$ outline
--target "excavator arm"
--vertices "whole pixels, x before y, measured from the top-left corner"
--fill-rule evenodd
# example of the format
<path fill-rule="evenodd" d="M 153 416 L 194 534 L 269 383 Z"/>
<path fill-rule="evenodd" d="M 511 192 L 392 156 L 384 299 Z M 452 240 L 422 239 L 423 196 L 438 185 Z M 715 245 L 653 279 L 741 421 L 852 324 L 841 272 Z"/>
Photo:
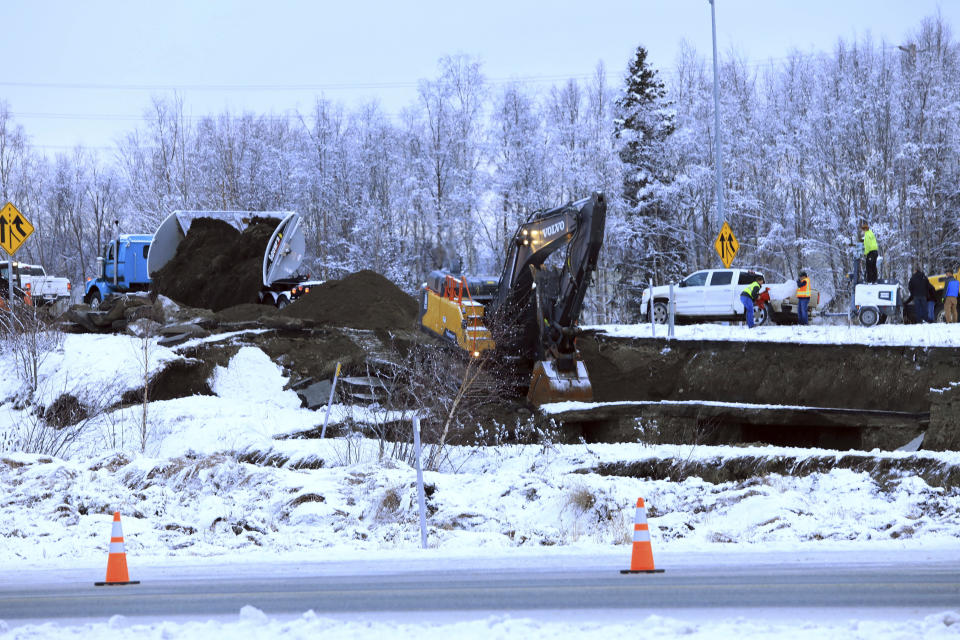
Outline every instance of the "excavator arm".
<path fill-rule="evenodd" d="M 557 208 L 534 213 L 518 228 L 507 249 L 507 256 L 499 279 L 472 278 L 443 271 L 432 272 L 421 289 L 419 325 L 427 333 L 453 342 L 476 357 L 489 350 L 497 349 L 505 356 L 527 364 L 533 362 L 533 371 L 527 397 L 535 405 L 566 400 L 592 401 L 592 390 L 584 363 L 578 359 L 576 344 L 579 317 L 602 244 L 605 224 L 606 204 L 603 194 L 595 193 L 590 197 Z M 544 264 L 551 255 L 565 247 L 564 261 L 559 269 Z M 496 339 L 486 323 L 495 316 Z"/>
<path fill-rule="evenodd" d="M 536 356 L 528 398 L 534 405 L 563 400 L 592 400 L 592 392 L 584 363 L 578 359 L 575 341 L 579 332 L 578 323 L 585 295 L 596 267 L 605 228 L 606 203 L 603 194 L 595 193 L 590 197 L 553 209 L 535 213 L 519 227 L 511 243 L 493 304 L 502 312 L 514 317 L 520 329 L 519 344 L 522 353 Z M 558 274 L 544 267 L 545 261 L 560 248 L 566 248 L 565 258 Z"/>

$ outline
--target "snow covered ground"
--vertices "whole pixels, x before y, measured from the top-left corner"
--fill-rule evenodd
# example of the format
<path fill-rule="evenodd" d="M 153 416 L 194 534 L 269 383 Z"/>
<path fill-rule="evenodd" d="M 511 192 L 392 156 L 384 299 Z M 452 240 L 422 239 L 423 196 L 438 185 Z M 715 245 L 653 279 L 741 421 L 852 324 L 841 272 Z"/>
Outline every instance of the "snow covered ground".
<path fill-rule="evenodd" d="M 930 550 L 960 563 L 960 489 L 941 480 L 960 464 L 960 452 L 845 452 L 767 447 L 648 446 L 638 442 L 612 445 L 513 445 L 447 448 L 424 476 L 428 489 L 429 550 L 421 550 L 411 447 L 362 438 L 292 439 L 283 437 L 320 427 L 325 415 L 300 408 L 280 369 L 261 350 L 247 346 L 211 377 L 212 395 L 149 403 L 145 418 L 142 405 L 92 415 L 58 456 L 23 451 L 35 422 L 21 376 L 10 366 L 0 371 L 0 483 L 4 489 L 0 510 L 0 561 L 5 577 L 55 570 L 103 572 L 113 510 L 121 512 L 132 578 L 139 568 L 261 562 L 324 562 L 328 559 L 429 556 L 442 560 L 466 555 L 501 564 L 543 553 L 629 559 L 634 504 L 641 495 L 647 500 L 655 557 L 756 552 L 789 559 L 801 553 L 877 554 L 893 558 L 899 552 Z M 205 636 L 371 637 L 630 637 L 935 638 L 960 636 L 960 601 L 956 611 L 898 619 L 820 620 L 802 623 L 763 615 L 716 621 L 656 615 L 636 620 L 611 619 L 608 613 L 566 621 L 499 615 L 466 621 L 434 619 L 403 621 L 328 619 L 306 612 L 300 619 L 273 619 L 249 607 L 229 621 L 136 621 L 119 618 L 69 626 L 0 623 L 0 637 L 191 638 Z M 44 406 L 65 390 L 90 400 L 103 388 L 114 398 L 181 354 L 135 338 L 118 336 L 69 336 L 42 361 L 35 398 Z M 764 328 L 750 332 L 750 339 L 772 339 L 786 331 L 792 341 L 849 342 L 854 333 L 873 343 L 960 346 L 960 327 L 930 326 Z M 740 481 L 715 483 L 679 472 L 684 463 L 721 464 L 747 455 L 759 459 L 805 461 L 864 455 L 876 464 L 791 475 L 767 472 Z M 668 478 L 597 474 L 600 465 L 675 462 L 679 471 Z M 679 339 L 744 339 L 745 327 L 706 326 L 677 327 Z M 330 421 L 387 419 L 367 409 L 337 405 Z M 602 328 L 615 335 L 649 332 L 650 326 Z M 941 473 L 923 476 L 905 471 L 912 463 Z"/>
<path fill-rule="evenodd" d="M 947 324 L 939 323 L 914 325 L 886 324 L 868 328 L 851 324 L 820 324 L 814 319 L 814 324 L 803 326 L 765 326 L 749 329 L 743 324 L 707 323 L 675 326 L 674 338 L 680 340 L 704 340 L 784 342 L 820 344 L 854 344 L 929 347 L 960 347 L 960 324 Z M 668 326 L 647 323 L 632 325 L 595 325 L 583 327 L 589 330 L 597 330 L 614 337 L 627 338 L 666 338 L 668 331 Z"/>
<path fill-rule="evenodd" d="M 4 633 L 4 625 L 0 622 L 0 638 L 95 638 L 99 640 L 160 638 L 173 639 L 243 638 L 253 640 L 320 638 L 331 640 L 362 638 L 388 638 L 401 640 L 494 639 L 504 640 L 533 639 L 583 639 L 636 638 L 642 640 L 667 640 L 677 638 L 697 640 L 715 640 L 719 638 L 759 639 L 876 640 L 954 639 L 960 636 L 960 613 L 944 612 L 908 621 L 874 620 L 866 621 L 782 623 L 738 617 L 728 620 L 706 621 L 689 621 L 667 616 L 651 615 L 623 622 L 585 621 L 557 619 L 550 621 L 505 615 L 493 615 L 483 619 L 448 623 L 348 621 L 319 616 L 310 610 L 294 620 L 275 620 L 252 606 L 242 608 L 234 621 L 208 621 L 137 623 L 118 615 L 105 622 L 59 627 L 52 624 L 15 627 Z M 618 616 L 603 612 L 598 615 L 601 619 Z"/>

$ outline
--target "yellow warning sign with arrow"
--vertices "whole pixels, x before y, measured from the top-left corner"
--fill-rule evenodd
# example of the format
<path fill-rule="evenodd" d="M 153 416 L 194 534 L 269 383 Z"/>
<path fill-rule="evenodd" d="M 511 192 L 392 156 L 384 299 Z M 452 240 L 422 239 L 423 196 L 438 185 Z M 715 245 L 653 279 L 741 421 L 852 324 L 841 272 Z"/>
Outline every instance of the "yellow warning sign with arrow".
<path fill-rule="evenodd" d="M 12 257 L 23 243 L 34 231 L 34 227 L 17 209 L 12 203 L 8 202 L 0 211 L 0 246 Z"/>
<path fill-rule="evenodd" d="M 725 221 L 714 243 L 714 247 L 725 267 L 729 268 L 739 249 L 739 244 L 729 224 Z"/>

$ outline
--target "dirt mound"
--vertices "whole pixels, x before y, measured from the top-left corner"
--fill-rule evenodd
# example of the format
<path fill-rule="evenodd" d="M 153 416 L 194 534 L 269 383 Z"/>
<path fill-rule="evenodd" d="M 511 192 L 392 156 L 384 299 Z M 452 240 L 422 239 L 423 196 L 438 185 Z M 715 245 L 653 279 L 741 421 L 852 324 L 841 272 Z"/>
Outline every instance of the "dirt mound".
<path fill-rule="evenodd" d="M 312 287 L 310 292 L 280 312 L 284 315 L 310 320 L 321 324 L 362 329 L 394 329 L 403 330 L 412 328 L 416 320 L 419 306 L 417 302 L 388 279 L 374 271 L 364 270 L 352 274 L 341 280 L 331 281 Z"/>
<path fill-rule="evenodd" d="M 192 221 L 190 231 L 178 247 L 176 254 L 153 278 L 153 290 L 182 304 L 216 311 L 246 303 L 257 303 L 259 290 L 262 286 L 262 268 L 263 254 L 279 220 L 271 218 L 254 218 L 242 233 L 224 221 L 208 218 L 199 218 Z"/>
<path fill-rule="evenodd" d="M 276 308 L 271 305 L 247 303 L 226 308 L 216 313 L 215 317 L 218 322 L 229 324 L 233 323 L 254 322 L 261 321 L 265 318 L 276 314 Z"/>

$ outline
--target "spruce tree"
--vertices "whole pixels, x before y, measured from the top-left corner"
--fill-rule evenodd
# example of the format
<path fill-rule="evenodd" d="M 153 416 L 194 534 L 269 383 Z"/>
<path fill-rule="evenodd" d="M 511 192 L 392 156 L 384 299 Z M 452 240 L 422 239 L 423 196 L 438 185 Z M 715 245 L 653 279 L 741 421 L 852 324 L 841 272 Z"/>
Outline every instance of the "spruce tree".
<path fill-rule="evenodd" d="M 615 105 L 614 133 L 623 170 L 623 200 L 626 206 L 625 225 L 629 240 L 622 263 L 623 267 L 622 279 L 627 283 L 647 282 L 652 278 L 658 282 L 678 276 L 683 269 L 682 242 L 673 224 L 665 197 L 669 193 L 671 179 L 665 152 L 666 142 L 675 129 L 675 118 L 664 83 L 647 61 L 647 50 L 639 45 L 626 73 L 624 89 Z"/>

